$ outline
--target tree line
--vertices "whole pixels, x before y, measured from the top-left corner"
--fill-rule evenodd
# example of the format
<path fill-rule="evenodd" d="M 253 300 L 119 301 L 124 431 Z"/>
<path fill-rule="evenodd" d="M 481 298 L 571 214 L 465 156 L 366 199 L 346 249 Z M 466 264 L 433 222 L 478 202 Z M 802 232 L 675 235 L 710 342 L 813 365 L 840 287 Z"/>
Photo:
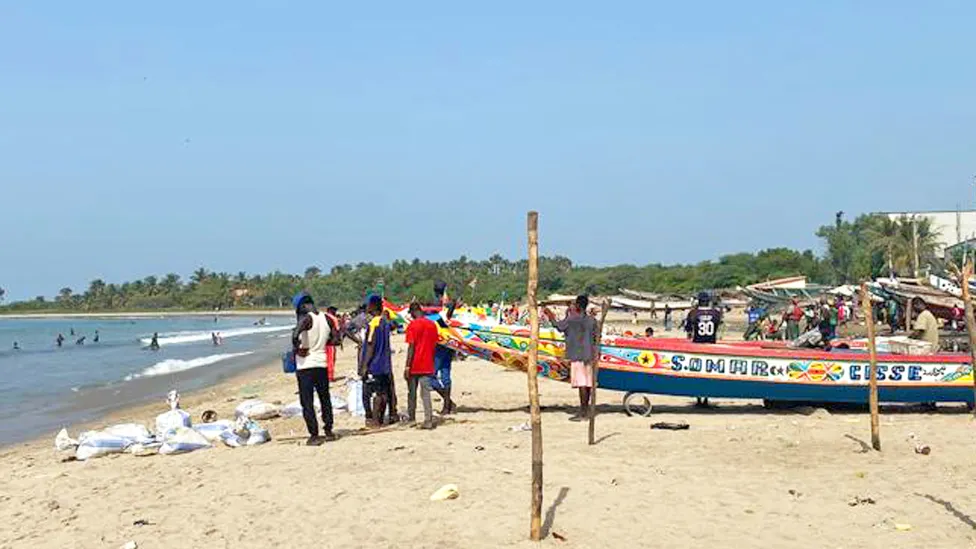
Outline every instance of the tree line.
<path fill-rule="evenodd" d="M 5 312 L 56 310 L 76 311 L 197 310 L 289 307 L 291 296 L 302 289 L 310 292 L 318 302 L 346 307 L 360 302 L 366 293 L 380 293 L 397 302 L 431 298 L 434 280 L 446 281 L 452 293 L 470 301 L 510 301 L 525 297 L 527 260 L 509 260 L 497 254 L 483 260 L 472 260 L 464 256 L 444 262 L 398 260 L 386 266 L 368 263 L 334 265 L 328 272 L 311 265 L 301 275 L 276 271 L 266 274 L 213 272 L 201 267 L 186 280 L 174 273 L 121 283 L 107 283 L 100 279 L 92 280 L 86 289 L 61 288 L 52 301 L 41 295 L 33 300 L 16 302 L 0 307 Z M 921 266 L 936 262 L 938 236 L 927 219 L 892 219 L 878 215 L 863 215 L 846 222 L 839 213 L 834 224 L 822 226 L 816 234 L 824 241 L 824 254 L 780 248 L 721 256 L 718 260 L 685 265 L 619 265 L 603 267 L 576 265 L 566 256 L 541 257 L 539 267 L 539 294 L 611 294 L 627 288 L 666 293 L 690 294 L 703 289 L 732 288 L 770 279 L 805 274 L 811 282 L 829 284 L 850 283 L 892 274 L 908 275 L 915 270 L 916 249 Z M 7 293 L 0 287 L 0 300 Z"/>

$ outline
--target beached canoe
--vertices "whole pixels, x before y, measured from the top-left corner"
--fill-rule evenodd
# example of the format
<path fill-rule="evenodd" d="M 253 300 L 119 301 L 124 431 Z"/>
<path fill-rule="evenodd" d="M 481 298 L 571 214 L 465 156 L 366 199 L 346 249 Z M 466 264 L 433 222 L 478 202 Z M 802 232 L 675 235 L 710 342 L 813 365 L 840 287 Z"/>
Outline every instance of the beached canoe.
<path fill-rule="evenodd" d="M 804 401 L 858 403 L 867 402 L 869 369 L 867 353 L 855 351 L 823 351 L 767 347 L 741 343 L 696 344 L 683 339 L 643 338 L 603 336 L 600 355 L 599 388 L 616 391 L 702 397 L 760 399 L 775 401 Z M 883 402 L 973 402 L 973 379 L 969 356 L 961 354 L 940 354 L 923 356 L 880 354 L 878 360 L 879 399 Z M 441 334 L 443 343 L 461 353 L 491 361 L 502 366 L 524 370 L 527 362 L 528 328 L 521 327 L 485 326 L 455 321 Z M 565 344 L 552 330 L 541 330 L 539 365 L 539 375 L 562 381 L 569 380 L 569 365 L 562 357 Z"/>

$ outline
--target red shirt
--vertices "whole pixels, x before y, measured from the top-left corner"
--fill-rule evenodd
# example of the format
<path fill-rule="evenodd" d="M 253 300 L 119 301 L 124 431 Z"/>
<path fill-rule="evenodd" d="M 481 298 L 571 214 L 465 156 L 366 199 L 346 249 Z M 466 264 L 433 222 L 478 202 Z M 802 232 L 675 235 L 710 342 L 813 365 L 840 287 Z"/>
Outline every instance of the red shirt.
<path fill-rule="evenodd" d="M 409 370 L 411 375 L 434 375 L 434 356 L 436 346 L 439 340 L 438 327 L 433 321 L 425 317 L 410 321 L 406 331 L 406 343 L 413 345 L 413 360 Z"/>

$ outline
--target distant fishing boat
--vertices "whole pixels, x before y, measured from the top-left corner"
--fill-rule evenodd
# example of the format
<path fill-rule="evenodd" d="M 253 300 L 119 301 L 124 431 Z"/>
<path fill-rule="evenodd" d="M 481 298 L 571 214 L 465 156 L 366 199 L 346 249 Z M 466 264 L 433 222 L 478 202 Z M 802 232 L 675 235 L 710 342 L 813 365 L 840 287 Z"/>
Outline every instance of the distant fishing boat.
<path fill-rule="evenodd" d="M 781 347 L 771 348 L 751 343 L 694 344 L 684 339 L 668 339 L 603 336 L 600 352 L 599 387 L 632 395 L 657 394 L 698 397 L 760 399 L 767 401 L 788 401 L 852 403 L 867 403 L 870 368 L 867 353 L 847 350 L 829 352 Z M 931 355 L 879 354 L 877 372 L 880 401 L 885 402 L 955 402 L 974 403 L 972 369 L 968 355 L 947 353 Z M 442 334 L 443 343 L 463 354 L 478 357 L 506 367 L 524 370 L 527 364 L 528 328 L 523 326 L 488 326 L 454 320 Z M 552 329 L 541 329 L 540 334 L 539 375 L 561 381 L 569 381 L 569 363 L 563 359 L 564 344 L 560 335 Z"/>

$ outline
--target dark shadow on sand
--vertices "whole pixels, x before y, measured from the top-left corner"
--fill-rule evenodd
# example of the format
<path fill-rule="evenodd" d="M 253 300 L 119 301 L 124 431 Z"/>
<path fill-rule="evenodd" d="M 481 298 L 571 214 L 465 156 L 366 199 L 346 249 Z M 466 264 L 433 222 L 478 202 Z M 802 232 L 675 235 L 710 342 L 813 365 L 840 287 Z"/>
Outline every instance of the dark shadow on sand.
<path fill-rule="evenodd" d="M 869 444 L 862 440 L 850 434 L 845 434 L 845 437 L 859 444 L 861 449 L 856 453 L 865 454 L 871 452 L 873 448 Z"/>
<path fill-rule="evenodd" d="M 563 503 L 567 496 L 569 491 L 569 487 L 562 487 L 557 497 L 547 511 L 542 527 L 542 538 L 548 537 L 551 533 L 551 529 L 554 522 L 557 507 Z"/>
<path fill-rule="evenodd" d="M 931 495 L 915 493 L 916 496 L 926 499 L 941 506 L 961 522 L 968 526 L 972 529 L 976 530 L 976 521 L 970 516 L 958 510 L 951 502 L 937 498 Z"/>

